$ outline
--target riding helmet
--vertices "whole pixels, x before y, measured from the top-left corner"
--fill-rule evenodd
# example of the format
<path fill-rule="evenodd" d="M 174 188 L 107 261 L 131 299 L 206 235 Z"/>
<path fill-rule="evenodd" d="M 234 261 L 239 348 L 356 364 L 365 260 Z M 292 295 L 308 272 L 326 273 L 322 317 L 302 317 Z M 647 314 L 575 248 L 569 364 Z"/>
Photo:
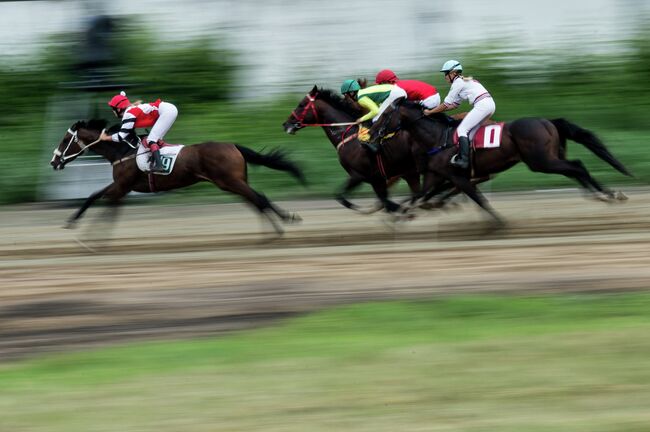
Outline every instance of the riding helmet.
<path fill-rule="evenodd" d="M 114 96 L 108 103 L 109 106 L 116 109 L 125 109 L 131 104 L 124 91 L 121 91 L 119 94 Z"/>
<path fill-rule="evenodd" d="M 353 79 L 347 79 L 349 80 L 345 80 L 341 86 L 341 94 L 345 94 L 350 92 L 359 91 L 361 87 L 357 81 Z"/>
<path fill-rule="evenodd" d="M 456 60 L 447 60 L 443 65 L 440 71 L 441 72 L 447 73 L 453 70 L 456 70 L 462 72 L 463 68 L 461 64 L 461 63 Z"/>
<path fill-rule="evenodd" d="M 393 84 L 399 79 L 393 71 L 388 69 L 384 69 L 379 72 L 376 76 L 376 81 L 375 79 L 376 84 Z"/>

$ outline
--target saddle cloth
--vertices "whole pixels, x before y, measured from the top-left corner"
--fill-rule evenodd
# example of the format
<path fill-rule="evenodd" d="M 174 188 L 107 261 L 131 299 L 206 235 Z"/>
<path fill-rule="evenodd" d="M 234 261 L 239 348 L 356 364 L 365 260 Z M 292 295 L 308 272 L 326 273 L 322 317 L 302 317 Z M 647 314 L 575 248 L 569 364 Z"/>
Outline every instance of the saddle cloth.
<path fill-rule="evenodd" d="M 159 172 L 153 173 L 159 175 L 169 175 L 172 171 L 178 156 L 184 145 L 179 144 L 177 145 L 164 143 L 160 148 L 161 161 L 164 168 L 164 172 Z M 144 172 L 150 172 L 150 165 L 149 161 L 151 157 L 151 153 L 149 149 L 144 146 L 142 142 L 138 145 L 137 152 L 136 162 L 139 169 Z"/>
<path fill-rule="evenodd" d="M 500 122 L 498 123 L 490 124 L 479 127 L 474 133 L 470 133 L 470 140 L 474 149 L 488 149 L 500 147 L 501 139 L 505 122 Z M 459 140 L 457 130 L 454 130 L 453 140 L 454 146 L 458 146 Z"/>

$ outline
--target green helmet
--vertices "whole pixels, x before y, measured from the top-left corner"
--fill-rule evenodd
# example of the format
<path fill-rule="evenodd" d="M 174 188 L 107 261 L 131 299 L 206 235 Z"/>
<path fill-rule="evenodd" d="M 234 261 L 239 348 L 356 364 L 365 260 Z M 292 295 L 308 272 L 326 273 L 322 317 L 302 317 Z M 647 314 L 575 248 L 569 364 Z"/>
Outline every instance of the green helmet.
<path fill-rule="evenodd" d="M 341 93 L 344 94 L 350 92 L 357 91 L 361 88 L 359 84 L 356 80 L 352 79 L 348 79 L 343 82 L 341 86 Z"/>

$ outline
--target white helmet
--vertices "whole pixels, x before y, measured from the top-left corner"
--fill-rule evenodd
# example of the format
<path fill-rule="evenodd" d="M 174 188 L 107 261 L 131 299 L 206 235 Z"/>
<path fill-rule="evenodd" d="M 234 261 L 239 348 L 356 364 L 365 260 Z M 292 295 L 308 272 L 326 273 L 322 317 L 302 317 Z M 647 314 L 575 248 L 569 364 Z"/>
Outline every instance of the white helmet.
<path fill-rule="evenodd" d="M 447 60 L 443 65 L 440 71 L 441 72 L 448 73 L 453 70 L 461 71 L 462 73 L 463 68 L 461 64 L 461 63 L 456 60 Z"/>

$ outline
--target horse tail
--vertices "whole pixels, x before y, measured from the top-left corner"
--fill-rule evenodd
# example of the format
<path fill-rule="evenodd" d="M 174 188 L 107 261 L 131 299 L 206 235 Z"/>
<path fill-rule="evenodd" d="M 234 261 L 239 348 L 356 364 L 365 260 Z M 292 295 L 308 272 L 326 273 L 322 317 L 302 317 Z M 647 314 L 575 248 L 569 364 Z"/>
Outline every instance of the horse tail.
<path fill-rule="evenodd" d="M 239 145 L 235 145 L 238 150 L 242 155 L 247 163 L 265 166 L 272 169 L 289 172 L 294 177 L 302 184 L 306 185 L 306 180 L 302 171 L 299 167 L 286 156 L 285 152 L 280 149 L 274 149 L 267 153 L 259 153 L 249 148 Z"/>
<path fill-rule="evenodd" d="M 623 174 L 632 177 L 632 175 L 623 164 L 614 157 L 609 151 L 604 144 L 595 134 L 572 123 L 563 118 L 558 118 L 551 121 L 558 131 L 563 143 L 567 138 L 583 145 L 604 161 L 608 163 L 617 170 Z"/>

